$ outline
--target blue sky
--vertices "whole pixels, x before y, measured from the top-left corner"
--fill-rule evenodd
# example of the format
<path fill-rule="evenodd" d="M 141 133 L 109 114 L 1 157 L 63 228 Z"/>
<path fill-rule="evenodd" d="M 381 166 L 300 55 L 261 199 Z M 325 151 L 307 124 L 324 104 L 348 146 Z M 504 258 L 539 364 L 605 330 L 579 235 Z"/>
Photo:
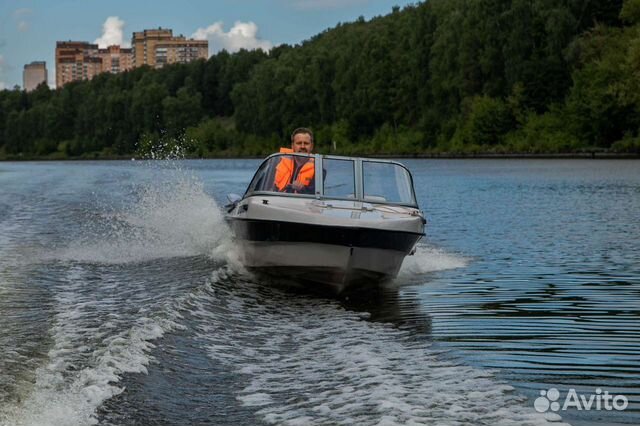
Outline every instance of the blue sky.
<path fill-rule="evenodd" d="M 55 79 L 55 42 L 61 40 L 75 40 L 104 43 L 122 40 L 124 45 L 129 45 L 132 32 L 156 27 L 171 28 L 176 35 L 209 39 L 210 54 L 224 47 L 232 51 L 241 47 L 251 48 L 272 46 L 284 43 L 295 44 L 339 23 L 353 21 L 362 15 L 366 18 L 389 13 L 394 5 L 403 6 L 416 2 L 404 0 L 156 0 L 137 1 L 133 0 L 49 0 L 0 0 L 0 89 L 22 84 L 23 65 L 35 61 L 46 61 L 51 87 Z"/>

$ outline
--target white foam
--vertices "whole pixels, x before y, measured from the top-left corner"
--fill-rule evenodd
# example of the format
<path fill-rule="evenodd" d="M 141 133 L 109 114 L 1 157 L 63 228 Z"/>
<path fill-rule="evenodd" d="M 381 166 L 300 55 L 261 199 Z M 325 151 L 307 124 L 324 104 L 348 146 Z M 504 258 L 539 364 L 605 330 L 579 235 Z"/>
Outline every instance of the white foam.
<path fill-rule="evenodd" d="M 436 424 L 457 425 L 480 424 L 513 425 L 548 425 L 546 418 L 524 403 L 524 398 L 516 394 L 513 388 L 497 380 L 491 372 L 451 362 L 425 340 L 416 340 L 410 331 L 398 329 L 388 324 L 364 321 L 359 313 L 346 311 L 333 302 L 291 297 L 286 295 L 260 298 L 257 291 L 237 295 L 206 293 L 191 301 L 192 313 L 202 321 L 200 338 L 208 342 L 208 355 L 246 377 L 248 384 L 238 392 L 237 398 L 243 405 L 254 408 L 261 419 L 270 424 L 378 424 L 382 425 L 411 424 Z M 222 311 L 209 309 L 210 304 L 226 306 Z M 218 274 L 214 279 L 225 278 Z"/>
<path fill-rule="evenodd" d="M 230 232 L 223 219 L 221 210 L 211 196 L 207 194 L 201 181 L 181 171 L 171 170 L 165 180 L 156 180 L 143 186 L 136 201 L 119 211 L 104 213 L 101 218 L 107 225 L 101 227 L 95 226 L 84 236 L 54 255 L 57 260 L 112 264 L 143 262 L 155 259 L 191 256 L 196 255 L 206 255 L 224 259 L 233 257 Z"/>
<path fill-rule="evenodd" d="M 36 380 L 31 391 L 25 399 L 11 406 L 5 406 L 0 414 L 0 424 L 4 426 L 72 426 L 92 425 L 97 423 L 96 410 L 104 401 L 122 392 L 123 388 L 117 385 L 125 373 L 146 373 L 150 359 L 149 352 L 154 346 L 152 342 L 168 331 L 181 327 L 177 322 L 179 315 L 174 307 L 181 303 L 181 299 L 169 301 L 153 316 L 136 318 L 133 325 L 115 331 L 113 323 L 95 317 L 95 311 L 102 311 L 115 301 L 108 298 L 95 300 L 92 293 L 83 292 L 83 286 L 90 285 L 81 268 L 70 268 L 67 281 L 56 292 L 57 311 L 51 332 L 53 345 L 48 354 L 48 361 L 35 371 Z M 117 294 L 115 287 L 112 294 Z"/>
<path fill-rule="evenodd" d="M 448 253 L 441 249 L 424 245 L 418 245 L 414 254 L 405 258 L 399 273 L 399 278 L 405 278 L 445 270 L 461 268 L 467 266 L 469 259 L 459 255 Z"/>

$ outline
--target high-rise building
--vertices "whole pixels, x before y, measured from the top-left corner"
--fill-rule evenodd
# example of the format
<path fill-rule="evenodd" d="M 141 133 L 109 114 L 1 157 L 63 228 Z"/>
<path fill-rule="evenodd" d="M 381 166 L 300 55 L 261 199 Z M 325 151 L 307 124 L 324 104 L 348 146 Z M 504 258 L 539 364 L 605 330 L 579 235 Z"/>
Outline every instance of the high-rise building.
<path fill-rule="evenodd" d="M 187 63 L 197 59 L 208 59 L 208 40 L 200 40 L 188 39 L 181 35 L 174 38 L 171 29 L 158 28 L 145 30 L 141 32 L 134 32 L 132 38 L 132 46 L 134 61 L 134 66 L 138 67 L 144 65 L 148 65 L 156 68 L 160 68 L 167 64 L 180 63 Z"/>
<path fill-rule="evenodd" d="M 181 35 L 174 38 L 171 29 L 158 28 L 133 33 L 132 42 L 132 48 L 123 48 L 115 44 L 101 50 L 98 45 L 82 41 L 56 41 L 56 87 L 61 87 L 67 83 L 78 80 L 89 80 L 101 72 L 118 73 L 144 65 L 160 68 L 166 64 L 181 63 L 187 63 L 200 58 L 207 59 L 208 55 L 208 41 L 188 39 Z"/>
<path fill-rule="evenodd" d="M 102 72 L 119 73 L 133 68 L 133 56 L 131 48 L 122 48 L 116 44 L 108 47 L 105 49 L 99 49 L 98 54 L 102 61 Z"/>
<path fill-rule="evenodd" d="M 56 50 L 55 54 L 56 62 L 56 87 L 59 88 L 72 81 L 83 80 L 89 80 L 102 71 L 102 61 L 98 56 L 98 45 L 80 41 L 58 41 L 56 44 Z"/>
<path fill-rule="evenodd" d="M 117 73 L 133 68 L 133 61 L 132 50 L 115 45 L 110 46 L 104 49 L 99 49 L 98 45 L 85 42 L 70 41 L 64 42 L 59 41 L 56 45 L 56 86 L 60 87 L 69 82 L 79 80 L 90 80 L 96 75 L 103 72 Z"/>
<path fill-rule="evenodd" d="M 47 75 L 46 62 L 42 61 L 35 61 L 28 64 L 24 65 L 23 76 L 23 88 L 28 92 L 33 90 L 42 83 L 47 83 Z"/>

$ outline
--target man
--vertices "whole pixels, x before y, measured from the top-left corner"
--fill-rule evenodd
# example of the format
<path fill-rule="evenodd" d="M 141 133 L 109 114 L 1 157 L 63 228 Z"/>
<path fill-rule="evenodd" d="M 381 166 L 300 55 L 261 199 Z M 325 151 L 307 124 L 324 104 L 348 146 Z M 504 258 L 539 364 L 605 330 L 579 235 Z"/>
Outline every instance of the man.
<path fill-rule="evenodd" d="M 274 183 L 276 190 L 280 192 L 287 192 L 313 194 L 315 190 L 315 166 L 313 157 L 295 156 L 283 156 L 276 168 Z M 306 153 L 312 154 L 314 146 L 314 139 L 312 131 L 307 128 L 296 128 L 291 135 L 291 149 L 281 148 L 280 152 Z"/>

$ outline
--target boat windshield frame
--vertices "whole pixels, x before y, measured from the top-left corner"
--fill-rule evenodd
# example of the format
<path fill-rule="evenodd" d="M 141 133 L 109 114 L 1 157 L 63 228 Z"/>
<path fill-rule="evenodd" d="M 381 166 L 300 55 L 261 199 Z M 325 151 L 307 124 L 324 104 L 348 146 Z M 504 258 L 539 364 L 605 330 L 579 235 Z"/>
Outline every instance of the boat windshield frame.
<path fill-rule="evenodd" d="M 323 200 L 341 200 L 373 204 L 394 205 L 408 207 L 419 208 L 415 191 L 413 177 L 411 173 L 407 167 L 401 163 L 393 160 L 370 158 L 331 155 L 296 153 L 274 153 L 265 158 L 260 164 L 253 176 L 242 198 L 244 199 L 251 196 L 260 195 L 277 196 Z M 297 156 L 314 159 L 315 171 L 315 176 L 314 174 L 316 194 L 302 194 L 260 190 L 248 192 L 265 163 L 272 161 L 273 158 L 279 156 Z M 364 186 L 363 163 L 366 162 L 390 164 L 400 167 L 406 171 L 409 180 L 412 202 L 408 203 L 387 201 L 380 201 L 369 199 L 364 197 Z M 323 170 L 323 160 L 347 160 L 354 161 L 354 175 L 355 197 L 324 196 L 323 173 L 318 172 Z"/>

